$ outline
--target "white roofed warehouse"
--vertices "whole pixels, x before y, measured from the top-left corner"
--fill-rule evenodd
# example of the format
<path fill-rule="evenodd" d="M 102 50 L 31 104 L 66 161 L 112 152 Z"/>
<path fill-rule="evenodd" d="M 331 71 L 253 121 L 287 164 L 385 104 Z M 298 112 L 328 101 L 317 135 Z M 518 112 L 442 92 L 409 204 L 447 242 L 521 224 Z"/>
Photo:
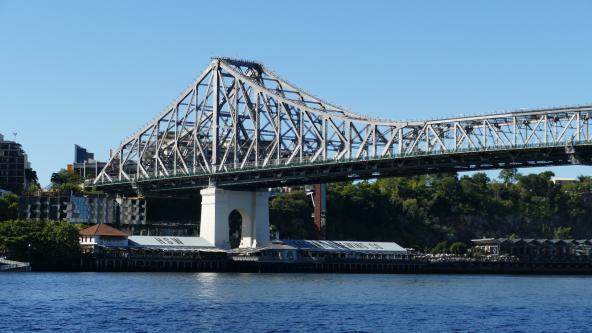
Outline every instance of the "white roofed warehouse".
<path fill-rule="evenodd" d="M 238 271 L 294 272 L 340 272 L 363 273 L 388 273 L 417 272 L 423 269 L 423 264 L 411 261 L 410 256 L 406 249 L 393 242 L 341 241 L 315 240 L 275 240 L 265 247 L 254 249 L 235 249 L 231 255 L 234 269 Z"/>

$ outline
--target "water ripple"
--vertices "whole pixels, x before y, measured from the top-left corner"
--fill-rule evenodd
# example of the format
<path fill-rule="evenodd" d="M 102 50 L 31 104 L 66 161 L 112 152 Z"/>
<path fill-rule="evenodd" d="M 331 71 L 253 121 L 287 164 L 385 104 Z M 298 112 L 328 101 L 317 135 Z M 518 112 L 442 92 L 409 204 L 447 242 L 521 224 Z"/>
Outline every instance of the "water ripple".
<path fill-rule="evenodd" d="M 443 331 L 464 332 L 502 331 L 519 332 L 587 332 L 592 325 L 592 277 L 451 276 L 431 275 L 250 274 L 82 273 L 15 273 L 0 275 L 0 332 L 50 331 L 173 332 L 311 332 L 439 332 Z"/>

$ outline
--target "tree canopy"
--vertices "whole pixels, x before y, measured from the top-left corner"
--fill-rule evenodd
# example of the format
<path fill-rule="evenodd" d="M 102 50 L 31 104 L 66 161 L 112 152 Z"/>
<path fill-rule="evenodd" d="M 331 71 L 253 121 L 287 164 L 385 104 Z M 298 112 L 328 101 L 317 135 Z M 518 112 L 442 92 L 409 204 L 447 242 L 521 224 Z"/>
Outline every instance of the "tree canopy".
<path fill-rule="evenodd" d="M 59 172 L 53 173 L 50 179 L 51 183 L 50 187 L 52 190 L 81 192 L 82 190 L 81 185 L 83 181 L 77 173 L 68 171 L 62 168 Z"/>
<path fill-rule="evenodd" d="M 507 237 L 514 234 L 520 237 L 537 238 L 569 237 L 592 238 L 592 206 L 586 198 L 592 188 L 592 177 L 581 177 L 574 182 L 561 185 L 552 182 L 553 172 L 545 172 L 538 174 L 521 175 L 514 170 L 508 170 L 500 174 L 500 181 L 490 179 L 483 173 L 459 176 L 455 174 L 438 174 L 410 177 L 388 178 L 371 181 L 345 182 L 330 184 L 328 188 L 327 211 L 327 239 L 356 240 L 395 241 L 405 246 L 420 249 L 428 249 L 443 241 L 469 244 L 471 239 L 483 237 Z M 310 198 L 300 191 L 272 198 L 270 220 L 278 229 L 282 238 L 302 238 L 312 236 L 307 228 L 312 225 Z M 465 251 L 461 245 L 456 244 L 454 251 Z"/>
<path fill-rule="evenodd" d="M 12 219 L 16 219 L 18 215 L 18 196 L 11 194 L 0 197 L 0 221 Z"/>
<path fill-rule="evenodd" d="M 0 223 L 0 253 L 4 253 L 14 260 L 30 262 L 32 268 L 36 270 L 68 270 L 76 267 L 79 263 L 80 258 L 79 237 L 79 226 L 59 221 L 33 221 L 9 220 Z"/>

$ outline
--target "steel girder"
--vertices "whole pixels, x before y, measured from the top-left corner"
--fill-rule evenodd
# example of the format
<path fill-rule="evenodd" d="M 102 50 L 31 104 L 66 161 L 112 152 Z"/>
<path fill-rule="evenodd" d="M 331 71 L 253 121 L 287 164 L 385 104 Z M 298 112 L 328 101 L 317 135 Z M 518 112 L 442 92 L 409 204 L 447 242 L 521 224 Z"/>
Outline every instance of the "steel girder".
<path fill-rule="evenodd" d="M 441 170 L 460 170 L 467 168 L 466 163 L 455 163 L 470 153 L 480 153 L 490 159 L 495 159 L 495 152 L 519 152 L 526 149 L 533 153 L 545 148 L 561 148 L 562 154 L 549 162 L 562 164 L 570 150 L 571 162 L 580 162 L 574 150 L 592 143 L 591 122 L 592 106 L 567 107 L 524 111 L 425 121 L 394 121 L 370 118 L 350 112 L 326 102 L 295 87 L 258 63 L 215 57 L 197 79 L 166 109 L 143 128 L 121 143 L 93 184 L 105 188 L 123 183 L 139 191 L 139 187 L 160 184 L 165 189 L 164 181 L 174 179 L 188 179 L 197 187 L 202 187 L 205 179 L 210 183 L 247 174 L 282 169 L 306 170 L 312 166 L 351 165 L 365 161 L 379 161 L 428 160 L 445 157 L 448 165 Z M 545 163 L 545 159 L 536 154 L 535 163 Z M 294 183 L 307 182 L 304 178 Z M 232 187 L 232 181 L 224 183 Z"/>

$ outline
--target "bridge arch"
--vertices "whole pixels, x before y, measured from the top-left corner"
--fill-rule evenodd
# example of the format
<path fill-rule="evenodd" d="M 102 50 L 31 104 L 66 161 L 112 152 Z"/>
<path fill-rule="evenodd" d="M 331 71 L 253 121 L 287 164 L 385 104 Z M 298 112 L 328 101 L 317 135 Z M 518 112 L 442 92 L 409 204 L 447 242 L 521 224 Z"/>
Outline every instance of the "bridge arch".
<path fill-rule="evenodd" d="M 237 209 L 230 211 L 232 212 L 228 215 L 229 233 L 229 240 L 230 248 L 238 248 L 242 237 L 242 225 L 244 220 L 243 215 Z"/>
<path fill-rule="evenodd" d="M 249 243 L 248 241 L 252 234 L 252 230 L 253 221 L 250 215 L 248 214 L 247 209 L 241 208 L 236 208 L 231 211 L 228 216 L 229 238 L 229 245 L 231 249 L 242 247 L 249 247 Z M 243 237 L 247 238 L 244 242 Z"/>

